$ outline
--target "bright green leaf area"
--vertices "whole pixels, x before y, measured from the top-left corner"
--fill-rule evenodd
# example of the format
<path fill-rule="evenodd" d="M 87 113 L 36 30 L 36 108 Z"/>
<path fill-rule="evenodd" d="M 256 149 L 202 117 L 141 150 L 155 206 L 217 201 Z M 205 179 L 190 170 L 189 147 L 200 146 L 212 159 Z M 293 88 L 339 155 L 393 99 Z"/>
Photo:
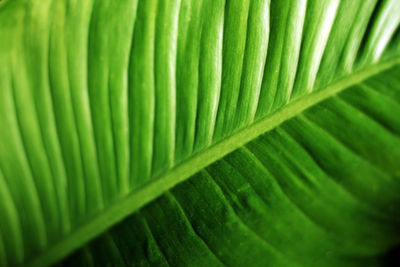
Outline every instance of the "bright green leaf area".
<path fill-rule="evenodd" d="M 2 0 L 0 4 L 0 266 L 208 266 L 384 266 L 389 254 L 396 254 L 400 245 L 400 0 L 87 0 Z"/>

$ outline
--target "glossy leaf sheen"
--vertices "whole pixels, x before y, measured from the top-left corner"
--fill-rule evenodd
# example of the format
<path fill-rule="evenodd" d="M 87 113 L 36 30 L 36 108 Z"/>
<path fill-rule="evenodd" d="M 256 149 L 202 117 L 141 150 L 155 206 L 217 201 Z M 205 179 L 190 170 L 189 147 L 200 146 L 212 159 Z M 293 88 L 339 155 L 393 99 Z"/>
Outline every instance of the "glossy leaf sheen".
<path fill-rule="evenodd" d="M 0 5 L 0 182 L 0 266 L 43 266 L 57 263 L 68 266 L 224 266 L 375 266 L 383 264 L 386 253 L 400 244 L 400 34 L 400 2 L 396 0 L 298 0 L 294 1 L 260 0 L 233 1 L 213 0 L 92 0 L 88 1 L 66 0 L 58 1 L 4 0 Z"/>

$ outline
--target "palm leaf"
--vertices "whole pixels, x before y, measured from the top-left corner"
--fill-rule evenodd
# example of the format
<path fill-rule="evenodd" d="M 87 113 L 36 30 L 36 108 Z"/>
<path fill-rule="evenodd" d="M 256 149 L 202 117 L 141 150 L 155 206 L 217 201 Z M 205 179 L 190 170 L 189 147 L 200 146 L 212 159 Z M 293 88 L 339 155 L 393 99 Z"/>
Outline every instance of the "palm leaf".
<path fill-rule="evenodd" d="M 63 265 L 165 265 L 203 265 L 348 266 L 380 265 L 384 263 L 386 253 L 400 244 L 400 137 L 400 34 L 400 2 L 396 0 L 376 1 L 333 0 L 285 1 L 211 1 L 134 0 L 116 1 L 56 1 L 4 0 L 0 7 L 0 264 L 41 266 L 59 263 Z"/>

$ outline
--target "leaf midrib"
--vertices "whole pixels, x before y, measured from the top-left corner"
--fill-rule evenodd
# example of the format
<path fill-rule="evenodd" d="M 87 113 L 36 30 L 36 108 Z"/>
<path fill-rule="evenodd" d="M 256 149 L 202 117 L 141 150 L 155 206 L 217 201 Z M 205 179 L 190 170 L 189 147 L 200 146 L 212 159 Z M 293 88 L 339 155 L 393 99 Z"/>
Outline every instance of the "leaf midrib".
<path fill-rule="evenodd" d="M 390 60 L 370 66 L 368 68 L 352 74 L 320 90 L 305 96 L 299 98 L 291 102 L 276 112 L 236 132 L 232 135 L 182 162 L 167 172 L 153 179 L 130 193 L 124 197 L 115 201 L 103 210 L 89 219 L 58 242 L 54 244 L 29 262 L 26 266 L 47 266 L 56 262 L 78 248 L 83 244 L 95 237 L 152 201 L 176 185 L 186 180 L 199 171 L 233 151 L 251 141 L 260 135 L 265 133 L 273 129 L 282 123 L 292 118 L 301 113 L 308 108 L 364 80 L 400 63 L 400 56 Z"/>

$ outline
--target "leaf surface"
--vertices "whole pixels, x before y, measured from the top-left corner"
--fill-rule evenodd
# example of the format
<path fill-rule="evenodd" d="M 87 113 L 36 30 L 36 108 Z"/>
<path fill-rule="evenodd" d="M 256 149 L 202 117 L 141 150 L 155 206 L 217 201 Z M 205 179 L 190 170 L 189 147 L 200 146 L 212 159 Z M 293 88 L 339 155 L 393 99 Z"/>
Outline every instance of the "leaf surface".
<path fill-rule="evenodd" d="M 396 0 L 376 1 L 325 0 L 295 1 L 169 1 L 165 0 L 87 1 L 52 1 L 7 0 L 0 4 L 0 59 L 0 217 L 0 263 L 6 265 L 47 265 L 55 263 L 82 246 L 81 250 L 64 263 L 128 265 L 135 261 L 137 265 L 232 265 L 323 266 L 379 264 L 381 255 L 399 243 L 399 163 L 400 156 L 399 121 L 400 2 Z"/>

